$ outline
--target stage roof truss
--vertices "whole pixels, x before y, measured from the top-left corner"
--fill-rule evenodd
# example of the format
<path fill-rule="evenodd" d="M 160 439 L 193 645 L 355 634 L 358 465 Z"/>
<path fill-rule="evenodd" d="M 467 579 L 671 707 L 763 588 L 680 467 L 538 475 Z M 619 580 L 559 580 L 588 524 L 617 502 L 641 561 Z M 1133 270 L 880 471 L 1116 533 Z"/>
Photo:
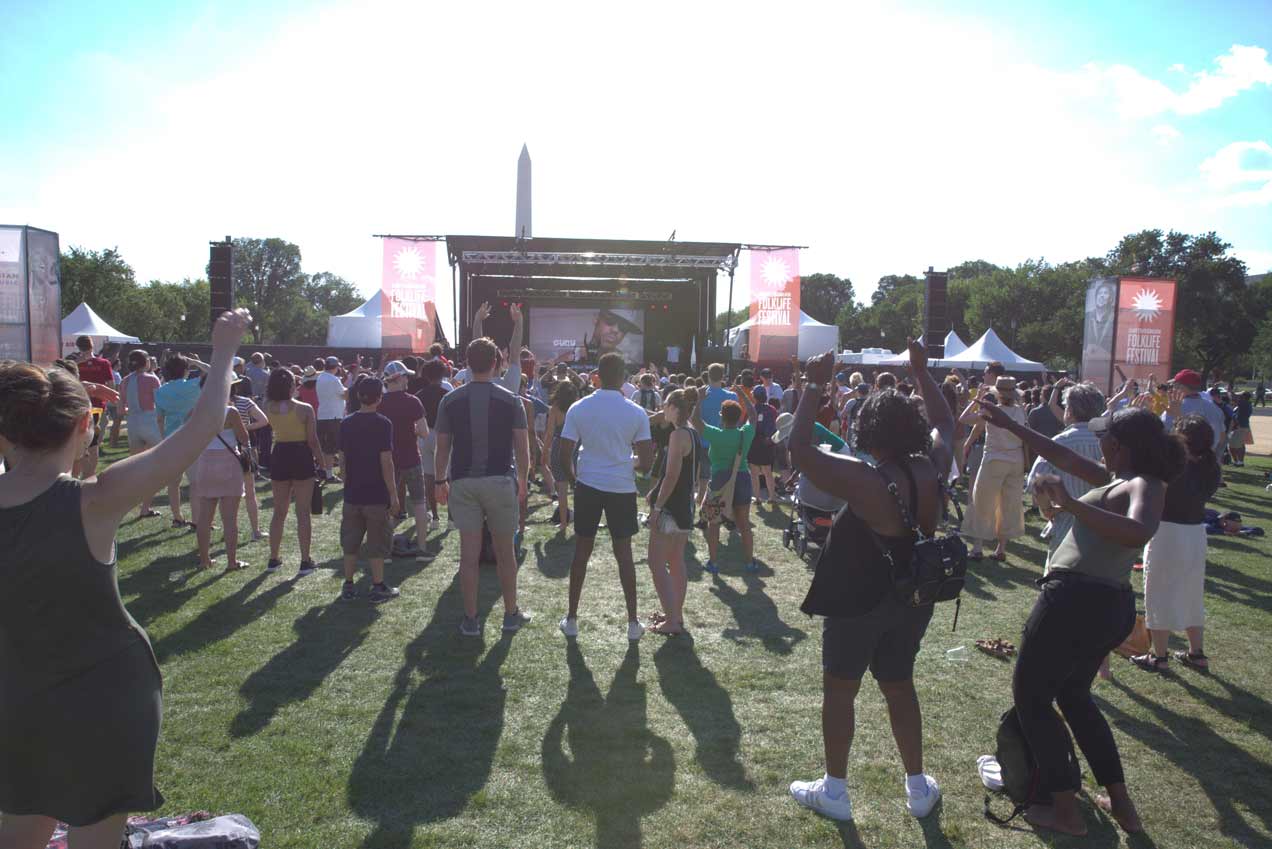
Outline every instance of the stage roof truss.
<path fill-rule="evenodd" d="M 706 256 L 682 254 L 634 254 L 587 252 L 473 251 L 465 250 L 460 255 L 461 262 L 477 265 L 571 266 L 592 267 L 640 267 L 713 269 L 728 272 L 736 267 L 737 256 L 735 252 L 722 256 Z"/>

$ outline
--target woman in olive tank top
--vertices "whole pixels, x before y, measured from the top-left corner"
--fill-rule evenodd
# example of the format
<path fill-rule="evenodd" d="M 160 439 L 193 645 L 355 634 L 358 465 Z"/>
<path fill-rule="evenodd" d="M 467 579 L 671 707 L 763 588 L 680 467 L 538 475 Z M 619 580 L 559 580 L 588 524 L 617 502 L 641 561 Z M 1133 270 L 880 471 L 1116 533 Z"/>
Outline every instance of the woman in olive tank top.
<path fill-rule="evenodd" d="M 696 391 L 691 388 L 673 391 L 666 400 L 662 410 L 651 418 L 651 422 L 660 417 L 675 428 L 669 436 L 665 457 L 665 469 L 652 500 L 648 561 L 655 587 L 662 606 L 663 616 L 651 627 L 653 632 L 669 636 L 682 633 L 684 629 L 683 610 L 687 588 L 687 575 L 684 558 L 686 545 L 693 528 L 694 485 L 697 479 L 698 443 L 696 432 L 686 424 L 697 401 Z"/>
<path fill-rule="evenodd" d="M 1077 804 L 1078 781 L 1069 767 L 1069 747 L 1063 725 L 1052 705 L 1058 706 L 1095 778 L 1108 792 L 1095 799 L 1129 833 L 1143 830 L 1128 790 L 1114 736 L 1089 691 L 1102 661 L 1131 634 L 1136 618 L 1135 596 L 1128 581 L 1133 564 L 1157 530 L 1164 508 L 1167 483 L 1182 471 L 1186 452 L 1181 439 L 1167 434 L 1161 421 L 1146 408 L 1148 396 L 1143 394 L 1129 408 L 1090 421 L 1087 428 L 1099 437 L 1104 464 L 1096 463 L 1017 422 L 995 406 L 982 406 L 983 419 L 1018 436 L 1030 449 L 1060 469 L 1097 487 L 1075 500 L 1057 478 L 1038 482 L 1035 488 L 1039 499 L 1073 515 L 1073 523 L 1051 557 L 1039 597 L 1026 623 L 1013 678 L 1014 705 L 1023 732 L 1040 770 L 1040 789 L 1051 796 L 1052 804 L 1030 806 L 1024 817 L 1036 827 L 1076 835 L 1086 834 L 1086 825 Z"/>
<path fill-rule="evenodd" d="M 125 514 L 169 481 L 173 469 L 188 469 L 224 424 L 233 355 L 252 319 L 245 309 L 222 315 L 213 327 L 213 356 L 207 383 L 186 423 L 149 451 L 121 460 L 86 481 L 75 480 L 68 472 L 95 434 L 89 401 L 82 386 L 65 372 L 24 363 L 0 363 L 0 444 L 8 469 L 0 481 L 0 652 L 0 846 L 45 847 L 59 819 L 72 826 L 70 846 L 116 849 L 121 843 L 127 813 L 157 809 L 164 801 L 153 782 L 153 763 L 162 714 L 161 675 L 145 632 L 128 614 L 120 600 L 115 569 L 115 536 Z"/>

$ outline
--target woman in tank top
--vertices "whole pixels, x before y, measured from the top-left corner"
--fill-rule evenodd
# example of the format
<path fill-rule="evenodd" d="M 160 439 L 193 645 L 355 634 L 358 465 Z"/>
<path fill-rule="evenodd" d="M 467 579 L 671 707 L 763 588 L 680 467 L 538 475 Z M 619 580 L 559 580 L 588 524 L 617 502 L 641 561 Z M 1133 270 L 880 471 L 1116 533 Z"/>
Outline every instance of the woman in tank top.
<path fill-rule="evenodd" d="M 273 432 L 270 469 L 273 497 L 273 511 L 269 533 L 270 553 L 267 570 L 274 571 L 281 567 L 281 548 L 284 528 L 291 505 L 295 503 L 300 555 L 298 578 L 311 574 L 316 568 L 311 558 L 312 521 L 311 500 L 317 476 L 316 458 L 323 457 L 317 433 L 315 409 L 308 404 L 294 400 L 295 376 L 287 369 L 277 368 L 272 371 L 267 385 L 265 411 Z"/>
<path fill-rule="evenodd" d="M 1052 705 L 1059 707 L 1098 784 L 1108 792 L 1095 799 L 1129 833 L 1143 829 L 1128 793 L 1117 747 L 1110 729 L 1091 696 L 1090 687 L 1104 658 L 1130 635 L 1136 619 L 1135 596 L 1129 582 L 1132 566 L 1159 527 L 1168 482 L 1182 471 L 1186 454 L 1181 438 L 1167 434 L 1161 421 L 1148 410 L 1135 407 L 1090 420 L 1088 429 L 1099 438 L 1104 464 L 1096 463 L 1015 421 L 1000 408 L 984 405 L 982 415 L 992 425 L 1008 431 L 1057 468 L 1096 487 L 1075 500 L 1057 478 L 1039 480 L 1034 488 L 1040 499 L 1073 516 L 1073 524 L 1052 554 L 1039 597 L 1026 623 L 1013 678 L 1014 707 L 1041 774 L 1041 790 L 1051 794 L 1052 804 L 1031 806 L 1024 816 L 1037 827 L 1079 836 L 1087 831 L 1077 800 L 1078 783 L 1069 767 L 1069 746 L 1062 723 Z"/>
<path fill-rule="evenodd" d="M 792 782 L 790 792 L 798 803 L 837 820 L 852 819 L 852 808 L 846 789 L 847 762 L 854 732 L 854 703 L 866 670 L 871 671 L 884 696 L 892 730 L 904 766 L 907 809 L 918 818 L 930 813 L 941 796 L 936 781 L 924 773 L 921 716 L 913 679 L 914 661 L 933 609 L 903 605 L 892 594 L 881 544 L 900 562 L 907 560 L 915 539 L 889 486 L 895 483 L 916 526 L 926 534 L 934 533 L 942 511 L 941 482 L 950 467 L 954 417 L 927 366 L 927 351 L 921 343 L 909 343 L 910 368 L 924 405 L 888 387 L 869 396 L 862 404 L 854 423 L 857 449 L 874 458 L 877 465 L 819 449 L 812 425 L 835 366 L 833 351 L 808 362 L 805 386 L 789 441 L 791 460 L 819 490 L 846 503 L 836 518 L 818 564 L 803 612 L 824 616 L 822 725 L 826 774 L 817 780 Z"/>
<path fill-rule="evenodd" d="M 223 538 L 226 551 L 226 571 L 237 571 L 249 565 L 237 559 L 238 515 L 239 502 L 245 490 L 244 473 L 236 451 L 247 446 L 249 438 L 237 408 L 231 405 L 226 407 L 223 430 L 211 439 L 194 465 L 191 498 L 199 500 L 195 509 L 199 570 L 208 570 L 214 566 L 210 553 L 211 533 L 214 515 L 219 510 L 222 520 Z"/>
<path fill-rule="evenodd" d="M 127 813 L 160 808 L 164 799 L 154 785 L 154 757 L 162 715 L 162 677 L 144 630 L 129 616 L 120 599 L 115 568 L 115 537 L 122 517 L 170 480 L 172 470 L 190 467 L 224 423 L 233 354 L 252 320 L 246 309 L 223 314 L 213 327 L 210 378 L 184 425 L 149 451 L 118 461 L 85 482 L 68 474 L 95 434 L 88 397 L 80 384 L 60 369 L 46 370 L 27 363 L 0 363 L 0 446 L 11 468 L 0 478 L 0 549 L 6 554 L 0 573 L 0 833 L 0 847 L 44 847 L 59 820 L 71 825 L 70 846 L 119 847 Z"/>
<path fill-rule="evenodd" d="M 687 574 L 685 564 L 685 548 L 694 526 L 694 487 L 697 479 L 698 441 L 696 432 L 688 426 L 691 412 L 697 401 L 696 391 L 692 388 L 673 391 L 666 400 L 662 410 L 651 417 L 651 423 L 661 418 L 674 428 L 669 435 L 663 473 L 652 499 L 648 560 L 655 588 L 661 603 L 663 615 L 654 617 L 652 632 L 670 636 L 684 632 L 683 608 L 687 590 Z"/>
<path fill-rule="evenodd" d="M 258 438 L 261 431 L 269 428 L 268 418 L 249 394 L 255 389 L 249 380 L 238 380 L 231 386 L 231 402 L 238 412 L 249 437 L 249 444 L 241 447 L 250 453 L 249 467 L 243 470 L 245 501 L 252 531 L 252 542 L 263 539 L 259 523 L 259 507 L 256 489 L 256 478 L 259 468 Z"/>

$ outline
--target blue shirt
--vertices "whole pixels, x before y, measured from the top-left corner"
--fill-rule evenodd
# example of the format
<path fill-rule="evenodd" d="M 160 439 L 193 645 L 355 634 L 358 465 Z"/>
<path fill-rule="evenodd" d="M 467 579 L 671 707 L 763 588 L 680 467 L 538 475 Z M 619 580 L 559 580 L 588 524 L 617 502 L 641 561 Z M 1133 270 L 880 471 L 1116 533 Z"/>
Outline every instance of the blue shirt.
<path fill-rule="evenodd" d="M 701 417 L 706 424 L 716 427 L 721 427 L 720 411 L 723 403 L 727 400 L 739 401 L 736 393 L 726 390 L 721 387 L 711 386 L 707 390 L 706 395 L 700 403 L 701 409 Z"/>
<path fill-rule="evenodd" d="M 166 382 L 155 393 L 155 407 L 157 414 L 163 417 L 163 434 L 165 438 L 185 424 L 198 400 L 201 390 L 198 377 Z"/>

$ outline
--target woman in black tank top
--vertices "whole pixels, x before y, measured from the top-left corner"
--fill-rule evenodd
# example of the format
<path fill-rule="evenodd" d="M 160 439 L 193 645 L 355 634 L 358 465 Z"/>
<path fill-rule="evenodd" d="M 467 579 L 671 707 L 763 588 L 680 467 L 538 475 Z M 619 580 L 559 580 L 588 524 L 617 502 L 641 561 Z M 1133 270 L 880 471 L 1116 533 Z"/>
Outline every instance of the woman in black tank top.
<path fill-rule="evenodd" d="M 650 630 L 665 635 L 674 635 L 683 632 L 683 606 L 687 589 L 687 576 L 684 559 L 685 547 L 693 526 L 694 485 L 697 479 L 698 443 L 695 431 L 685 425 L 698 398 L 695 389 L 674 390 L 668 397 L 660 416 L 673 427 L 665 454 L 665 470 L 652 501 L 648 561 L 663 611 L 663 617 Z"/>
<path fill-rule="evenodd" d="M 895 482 L 918 528 L 928 535 L 934 532 L 941 513 L 941 477 L 950 467 L 954 417 L 926 366 L 926 352 L 922 344 L 910 343 L 910 369 L 922 396 L 927 417 L 915 401 L 888 388 L 862 401 L 855 419 L 855 445 L 878 461 L 876 467 L 855 458 L 821 451 L 813 442 L 813 423 L 835 363 L 832 351 L 807 364 L 807 386 L 799 405 L 789 444 L 792 462 L 821 490 L 846 502 L 836 519 L 803 608 L 806 613 L 826 616 L 823 643 L 823 690 L 822 723 L 826 764 L 824 778 L 793 782 L 789 790 L 798 803 L 835 819 L 852 819 L 852 809 L 846 790 L 847 759 L 854 732 L 854 702 L 866 669 L 871 670 L 885 698 L 893 732 L 903 762 L 908 809 L 915 817 L 927 816 L 941 796 L 937 783 L 923 772 L 921 714 L 912 678 L 914 661 L 933 609 L 898 603 L 888 590 L 883 546 L 897 558 L 908 558 L 913 541 L 889 485 Z"/>

